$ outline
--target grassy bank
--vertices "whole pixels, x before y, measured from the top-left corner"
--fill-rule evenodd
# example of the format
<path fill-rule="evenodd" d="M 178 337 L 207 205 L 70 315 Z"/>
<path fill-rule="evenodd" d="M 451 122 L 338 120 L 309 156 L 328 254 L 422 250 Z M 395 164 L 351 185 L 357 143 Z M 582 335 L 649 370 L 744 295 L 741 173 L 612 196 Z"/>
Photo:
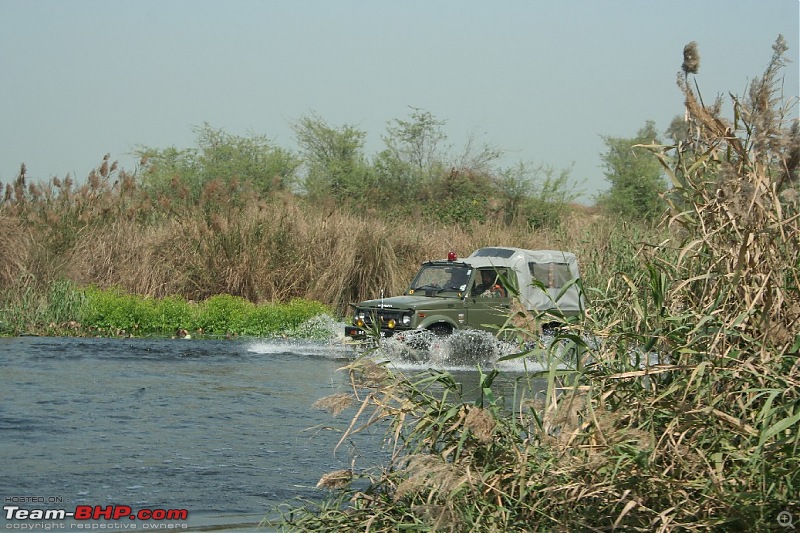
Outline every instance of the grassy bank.
<path fill-rule="evenodd" d="M 638 226 L 624 226 L 577 208 L 557 228 L 535 229 L 523 222 L 508 224 L 500 220 L 454 226 L 416 218 L 399 221 L 345 211 L 324 211 L 295 196 L 252 197 L 245 187 L 234 188 L 211 182 L 199 199 L 188 201 L 177 195 L 153 197 L 120 169 L 79 187 L 65 180 L 42 185 L 28 184 L 21 178 L 14 193 L 7 187 L 6 201 L 0 204 L 0 301 L 23 297 L 26 291 L 46 293 L 51 285 L 65 278 L 80 287 L 114 288 L 146 298 L 178 297 L 199 302 L 219 294 L 238 296 L 254 303 L 284 303 L 298 298 L 322 303 L 343 315 L 349 303 L 376 296 L 379 292 L 400 293 L 423 260 L 445 257 L 451 249 L 463 256 L 485 245 L 510 244 L 527 248 L 555 248 L 575 251 L 583 261 L 586 280 L 590 285 L 633 260 L 628 234 L 650 231 Z"/>
<path fill-rule="evenodd" d="M 145 335 L 194 336 L 284 336 L 321 337 L 330 334 L 326 329 L 313 327 L 312 319 L 330 314 L 330 310 L 320 303 L 297 299 L 281 304 L 267 304 L 257 305 L 242 298 L 229 295 L 217 295 L 197 303 L 175 296 L 160 298 L 146 298 L 126 293 L 117 288 L 101 289 L 95 287 L 81 288 L 71 281 L 58 280 L 43 289 L 36 290 L 31 286 L 6 299 L 4 306 L 0 311 L 0 334 L 13 335 L 26 334 L 92 336 L 141 336 Z"/>

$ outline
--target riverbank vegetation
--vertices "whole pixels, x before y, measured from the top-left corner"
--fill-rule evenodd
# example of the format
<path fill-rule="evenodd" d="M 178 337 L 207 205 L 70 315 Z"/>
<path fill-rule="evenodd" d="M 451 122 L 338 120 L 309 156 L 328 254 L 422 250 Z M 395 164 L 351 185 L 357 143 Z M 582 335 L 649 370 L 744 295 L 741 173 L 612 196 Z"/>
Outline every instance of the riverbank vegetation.
<path fill-rule="evenodd" d="M 510 168 L 497 167 L 499 151 L 472 143 L 459 152 L 446 147 L 442 123 L 427 112 L 414 109 L 409 119 L 390 123 L 385 139 L 385 149 L 370 159 L 363 152 L 364 133 L 348 125 L 336 129 L 314 115 L 297 122 L 298 153 L 279 148 L 263 137 L 240 138 L 204 125 L 198 132 L 198 147 L 184 150 L 140 147 L 141 165 L 131 172 L 121 168 L 107 154 L 96 169 L 80 184 L 69 176 L 42 182 L 29 179 L 24 164 L 13 183 L 0 184 L 0 322 L 7 333 L 55 333 L 50 325 L 77 322 L 94 329 L 131 331 L 132 324 L 89 324 L 65 313 L 76 308 L 51 300 L 66 296 L 65 287 L 83 291 L 91 287 L 152 301 L 174 297 L 198 303 L 219 295 L 237 296 L 258 305 L 282 305 L 297 299 L 319 302 L 342 317 L 351 302 L 401 291 L 423 260 L 445 257 L 450 250 L 465 256 L 478 247 L 503 243 L 528 248 L 560 248 L 573 250 L 582 257 L 588 282 L 601 282 L 634 252 L 627 242 L 652 231 L 652 225 L 638 217 L 629 225 L 573 202 L 578 193 L 568 171 L 520 163 Z"/>
<path fill-rule="evenodd" d="M 544 398 L 515 397 L 513 413 L 501 409 L 491 387 L 494 373 L 482 374 L 479 401 L 462 401 L 459 386 L 448 374 L 434 371 L 410 378 L 364 358 L 349 365 L 353 393 L 348 399 L 341 393 L 316 403 L 337 413 L 348 400 L 354 413 L 341 438 L 382 423 L 390 426 L 385 437 L 395 459 L 389 467 L 333 472 L 322 477 L 319 486 L 333 491 L 326 501 L 285 512 L 285 530 L 322 531 L 396 531 L 400 529 L 450 531 L 695 531 L 756 531 L 776 529 L 800 513 L 800 357 L 800 209 L 797 172 L 800 161 L 800 133 L 796 119 L 790 122 L 778 88 L 785 44 L 779 38 L 766 73 L 753 81 L 746 97 L 734 97 L 735 120 L 727 120 L 720 114 L 720 103 L 707 108 L 692 83 L 699 59 L 695 43 L 688 44 L 678 84 L 685 97 L 687 115 L 685 140 L 670 146 L 651 144 L 645 147 L 663 166 L 673 186 L 665 194 L 664 240 L 653 240 L 650 232 L 628 250 L 629 268 L 612 272 L 605 283 L 597 283 L 587 318 L 564 329 L 560 338 L 580 354 L 573 372 L 556 371 L 557 352 L 542 347 L 549 386 Z"/>
<path fill-rule="evenodd" d="M 297 299 L 281 304 L 255 304 L 240 297 L 222 294 L 213 296 L 201 302 L 192 302 L 178 296 L 147 298 L 126 293 L 117 288 L 102 289 L 92 286 L 83 289 L 70 281 L 61 279 L 50 284 L 45 291 L 36 290 L 31 283 L 6 300 L 6 308 L 0 321 L 0 334 L 13 335 L 33 333 L 47 335 L 128 337 L 133 336 L 228 337 L 237 336 L 328 337 L 331 331 L 320 318 L 331 314 L 330 309 L 318 302 Z"/>

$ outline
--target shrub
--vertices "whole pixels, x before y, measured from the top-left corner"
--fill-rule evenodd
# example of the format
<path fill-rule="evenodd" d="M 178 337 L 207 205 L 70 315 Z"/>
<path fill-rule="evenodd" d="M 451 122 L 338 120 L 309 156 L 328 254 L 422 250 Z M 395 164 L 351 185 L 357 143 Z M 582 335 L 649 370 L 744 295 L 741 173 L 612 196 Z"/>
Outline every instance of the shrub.
<path fill-rule="evenodd" d="M 223 294 L 210 297 L 200 305 L 194 323 L 195 329 L 211 334 L 223 335 L 238 331 L 247 323 L 254 307 L 251 303 L 240 297 Z"/>
<path fill-rule="evenodd" d="M 127 294 L 117 288 L 103 290 L 95 287 L 86 288 L 86 303 L 79 321 L 86 326 L 95 328 L 102 333 L 116 334 L 125 333 L 134 334 L 152 330 L 152 324 L 159 321 L 154 320 L 154 308 L 151 301 Z"/>
<path fill-rule="evenodd" d="M 193 306 L 180 296 L 171 296 L 153 301 L 153 307 L 152 316 L 154 321 L 151 326 L 153 331 L 165 334 L 172 333 L 181 328 L 187 329 L 194 327 L 194 311 Z"/>

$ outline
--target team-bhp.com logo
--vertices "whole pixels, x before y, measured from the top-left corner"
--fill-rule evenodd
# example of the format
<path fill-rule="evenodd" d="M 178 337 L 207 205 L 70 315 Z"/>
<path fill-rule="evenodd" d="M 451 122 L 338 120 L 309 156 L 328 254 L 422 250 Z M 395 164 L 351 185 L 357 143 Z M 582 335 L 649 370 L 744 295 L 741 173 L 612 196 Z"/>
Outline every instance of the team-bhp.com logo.
<path fill-rule="evenodd" d="M 78 522 L 70 524 L 71 527 L 95 529 L 98 521 L 153 521 L 163 525 L 166 521 L 184 521 L 188 519 L 188 509 L 142 509 L 134 511 L 132 507 L 125 505 L 94 506 L 84 505 L 76 506 L 74 510 L 60 509 L 52 509 L 24 508 L 17 505 L 3 505 L 5 519 L 10 522 L 6 524 L 6 529 L 19 529 L 13 526 L 15 522 L 44 521 L 63 521 L 67 519 L 71 519 Z M 136 529 L 135 523 L 130 523 L 126 528 Z M 143 528 L 148 527 L 147 523 L 142 525 Z"/>

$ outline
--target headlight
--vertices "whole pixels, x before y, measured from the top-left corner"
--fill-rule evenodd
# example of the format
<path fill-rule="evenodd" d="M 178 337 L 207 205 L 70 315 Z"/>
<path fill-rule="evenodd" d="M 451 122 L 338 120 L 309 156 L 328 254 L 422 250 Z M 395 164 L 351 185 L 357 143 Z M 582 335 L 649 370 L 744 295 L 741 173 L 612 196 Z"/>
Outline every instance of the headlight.
<path fill-rule="evenodd" d="M 406 326 L 410 326 L 411 322 L 411 315 L 406 315 L 408 314 L 404 315 L 403 315 L 401 320 L 403 325 Z"/>

